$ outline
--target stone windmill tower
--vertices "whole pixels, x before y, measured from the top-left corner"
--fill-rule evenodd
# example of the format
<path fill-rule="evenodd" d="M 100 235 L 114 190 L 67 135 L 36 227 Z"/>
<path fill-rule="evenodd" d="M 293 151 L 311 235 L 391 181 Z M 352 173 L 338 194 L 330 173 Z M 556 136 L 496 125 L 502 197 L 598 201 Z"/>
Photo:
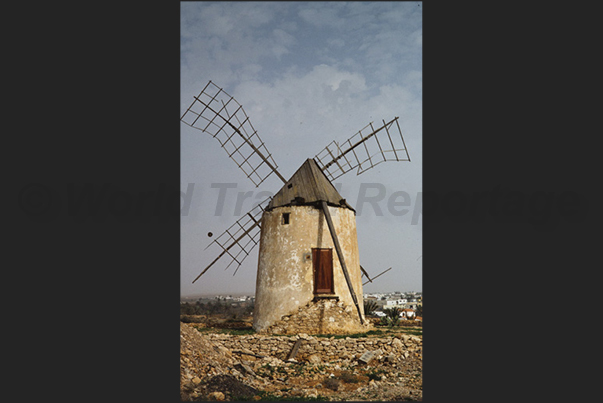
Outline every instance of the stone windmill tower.
<path fill-rule="evenodd" d="M 342 144 L 332 142 L 312 159 L 307 159 L 288 181 L 277 170 L 277 166 L 240 105 L 230 96 L 210 81 L 180 119 L 190 126 L 208 133 L 218 140 L 222 147 L 257 187 L 273 172 L 285 184 L 274 196 L 259 204 L 237 221 L 211 243 L 219 245 L 223 251 L 194 279 L 193 283 L 222 257 L 228 255 L 231 263 L 237 263 L 237 270 L 250 251 L 260 243 L 253 328 L 257 331 L 285 334 L 290 333 L 354 333 L 366 329 L 362 299 L 362 274 L 372 281 L 359 264 L 355 211 L 336 190 L 331 181 L 355 168 L 359 174 L 384 161 L 410 161 L 398 122 L 397 117 L 375 129 L 371 123 Z"/>
<path fill-rule="evenodd" d="M 362 285 L 356 232 L 355 211 L 340 195 L 313 159 L 307 159 L 299 169 L 272 199 L 262 216 L 254 321 L 254 328 L 259 331 L 271 328 L 277 333 L 303 332 L 310 333 L 335 333 L 360 331 L 363 322 Z M 341 252 L 343 259 L 337 259 Z"/>

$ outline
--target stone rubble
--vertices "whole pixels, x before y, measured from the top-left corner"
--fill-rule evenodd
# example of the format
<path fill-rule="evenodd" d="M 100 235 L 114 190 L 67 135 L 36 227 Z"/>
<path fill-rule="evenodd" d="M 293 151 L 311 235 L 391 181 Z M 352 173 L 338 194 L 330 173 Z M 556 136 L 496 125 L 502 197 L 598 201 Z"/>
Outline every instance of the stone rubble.
<path fill-rule="evenodd" d="M 358 314 L 353 306 L 347 306 L 341 301 L 326 300 L 312 301 L 305 305 L 301 306 L 294 312 L 277 321 L 269 327 L 261 332 L 263 334 L 286 334 L 290 335 L 310 333 L 347 334 L 354 332 L 360 333 L 373 329 L 372 325 L 368 321 L 361 325 Z"/>
<path fill-rule="evenodd" d="M 422 337 L 403 335 L 387 337 L 365 337 L 353 338 L 317 337 L 302 333 L 292 336 L 257 335 L 235 335 L 199 332 L 191 324 L 181 323 L 181 401 L 204 400 L 233 400 L 249 392 L 248 400 L 261 400 L 263 393 L 278 397 L 297 396 L 308 398 L 320 396 L 335 400 L 422 400 Z M 322 386 L 332 373 L 334 379 L 342 378 L 337 392 Z M 297 339 L 303 339 L 295 358 L 292 362 L 285 361 Z M 214 385 L 210 391 L 207 386 L 218 378 L 227 381 L 221 389 Z M 358 360 L 366 352 L 375 353 L 368 364 Z M 357 382 L 344 382 L 356 376 Z M 260 359 L 254 355 L 264 355 Z"/>
<path fill-rule="evenodd" d="M 422 339 L 416 336 L 401 335 L 401 339 L 397 337 L 381 338 L 368 338 L 370 337 L 335 339 L 333 336 L 327 339 L 305 335 L 287 336 L 251 335 L 235 336 L 224 334 L 208 334 L 207 337 L 213 342 L 223 346 L 230 351 L 240 350 L 255 354 L 275 357 L 284 361 L 293 347 L 297 339 L 301 338 L 305 340 L 300 346 L 296 356 L 296 361 L 305 361 L 309 360 L 318 363 L 318 358 L 322 361 L 327 361 L 335 359 L 346 359 L 350 360 L 357 359 L 367 351 L 382 350 L 378 355 L 403 352 L 411 353 L 420 351 L 422 347 Z M 246 356 L 247 360 L 254 360 L 254 356 Z"/>

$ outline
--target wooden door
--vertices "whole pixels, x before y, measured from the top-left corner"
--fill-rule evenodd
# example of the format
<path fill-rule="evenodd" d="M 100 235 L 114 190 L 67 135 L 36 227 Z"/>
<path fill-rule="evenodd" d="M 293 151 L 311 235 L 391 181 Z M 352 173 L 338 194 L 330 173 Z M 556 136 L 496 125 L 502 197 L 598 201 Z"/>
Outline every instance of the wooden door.
<path fill-rule="evenodd" d="M 312 248 L 314 276 L 314 294 L 334 294 L 333 278 L 332 249 Z"/>

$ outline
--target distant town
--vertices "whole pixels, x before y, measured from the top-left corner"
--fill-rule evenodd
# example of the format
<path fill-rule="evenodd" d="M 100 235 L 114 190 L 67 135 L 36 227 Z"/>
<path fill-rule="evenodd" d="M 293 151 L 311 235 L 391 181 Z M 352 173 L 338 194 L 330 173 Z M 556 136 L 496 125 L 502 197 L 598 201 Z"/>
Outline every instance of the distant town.
<path fill-rule="evenodd" d="M 422 305 L 422 292 L 408 291 L 410 292 L 377 293 L 367 293 L 363 294 L 363 298 L 365 301 L 370 300 L 374 300 L 381 309 L 386 308 L 396 307 L 404 309 L 411 309 L 415 310 L 417 307 Z"/>
<path fill-rule="evenodd" d="M 365 302 L 370 301 L 374 301 L 377 306 L 375 312 L 377 316 L 385 315 L 382 310 L 395 307 L 405 310 L 415 311 L 422 306 L 422 292 L 418 292 L 412 291 L 404 292 L 396 291 L 398 292 L 378 293 L 366 293 L 362 295 Z M 234 295 L 218 294 L 216 295 L 202 295 L 181 297 L 181 303 L 192 303 L 194 302 L 205 303 L 218 300 L 224 303 L 229 303 L 233 306 L 253 304 L 255 301 L 255 295 Z"/>

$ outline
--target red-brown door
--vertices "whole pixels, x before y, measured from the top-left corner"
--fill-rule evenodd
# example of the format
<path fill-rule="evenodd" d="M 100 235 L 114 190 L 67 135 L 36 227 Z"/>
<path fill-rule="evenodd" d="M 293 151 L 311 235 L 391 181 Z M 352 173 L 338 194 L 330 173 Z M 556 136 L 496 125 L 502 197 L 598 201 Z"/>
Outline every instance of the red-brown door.
<path fill-rule="evenodd" d="M 333 281 L 332 249 L 313 248 L 312 250 L 314 274 L 314 293 L 319 294 L 334 294 Z"/>

